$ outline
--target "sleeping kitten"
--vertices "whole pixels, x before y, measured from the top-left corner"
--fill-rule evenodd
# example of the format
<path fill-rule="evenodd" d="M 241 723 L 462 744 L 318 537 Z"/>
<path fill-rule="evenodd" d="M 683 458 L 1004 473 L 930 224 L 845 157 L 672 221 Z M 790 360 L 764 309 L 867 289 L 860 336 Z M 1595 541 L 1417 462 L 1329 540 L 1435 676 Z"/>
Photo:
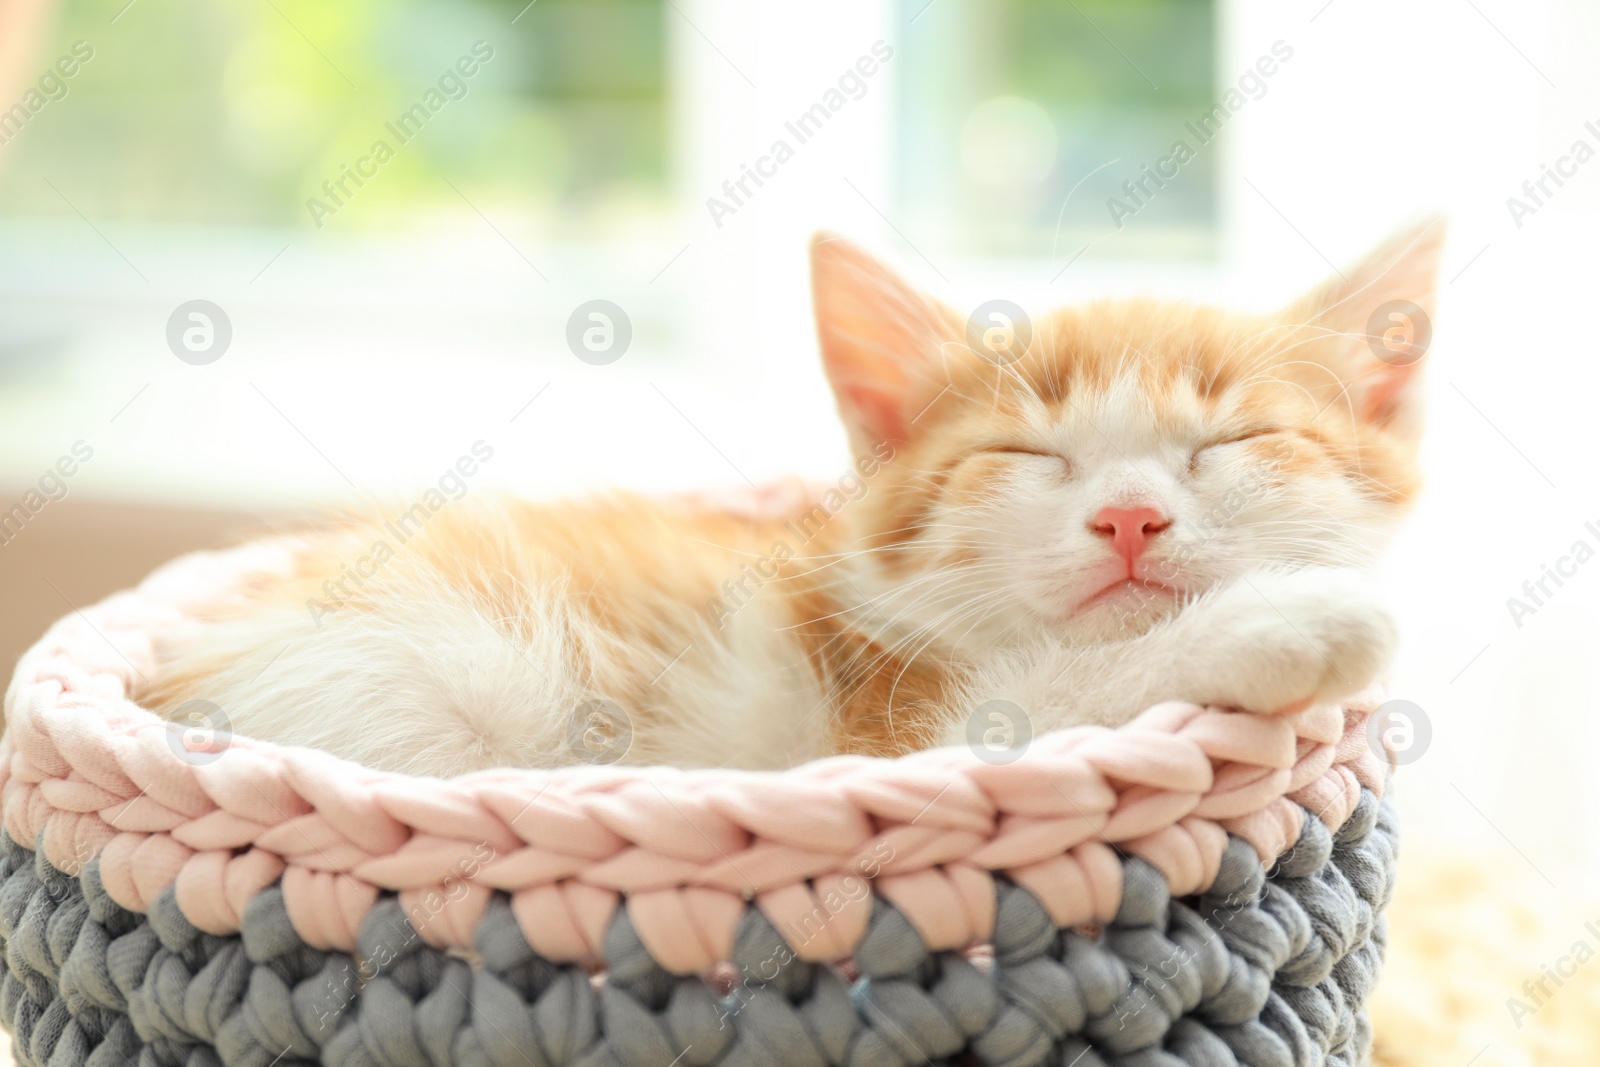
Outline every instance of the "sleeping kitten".
<path fill-rule="evenodd" d="M 997 697 L 1023 708 L 1034 732 L 1083 722 L 1118 724 L 1170 697 L 1273 714 L 1351 695 L 1382 675 L 1397 635 L 1367 573 L 1417 491 L 1418 351 L 1368 342 L 1394 301 L 1431 313 L 1442 228 L 1431 224 L 1404 234 L 1278 315 L 1255 316 L 1153 301 L 1104 302 L 1038 317 L 1031 329 L 972 334 L 959 314 L 916 291 L 852 245 L 824 235 L 811 246 L 821 353 L 856 455 L 853 467 L 821 499 L 745 509 L 622 496 L 565 504 L 472 500 L 446 505 L 401 545 L 375 513 L 307 531 L 288 542 L 288 571 L 262 574 L 163 648 L 165 668 L 142 699 L 180 722 L 203 700 L 220 707 L 237 732 L 411 773 L 447 775 L 496 766 L 551 766 L 588 761 L 779 768 L 836 752 L 887 754 L 967 740 L 969 719 Z"/>

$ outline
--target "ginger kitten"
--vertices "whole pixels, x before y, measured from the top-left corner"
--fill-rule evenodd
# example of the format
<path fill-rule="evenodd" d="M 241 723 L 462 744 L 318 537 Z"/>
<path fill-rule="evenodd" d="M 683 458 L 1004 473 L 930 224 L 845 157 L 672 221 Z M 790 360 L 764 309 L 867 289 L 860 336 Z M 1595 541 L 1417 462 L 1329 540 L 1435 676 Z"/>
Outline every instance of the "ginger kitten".
<path fill-rule="evenodd" d="M 619 495 L 572 503 L 464 500 L 436 511 L 423 531 L 369 567 L 389 515 L 367 514 L 306 531 L 287 542 L 288 573 L 263 574 L 163 648 L 165 667 L 142 699 L 180 721 L 192 699 L 220 706 L 235 731 L 400 771 L 444 776 L 495 766 L 551 766 L 588 761 L 779 768 L 840 751 L 886 754 L 965 740 L 973 710 L 999 696 L 1024 708 L 1035 732 L 1085 722 L 1119 724 L 1160 699 L 1179 698 L 1270 713 L 1349 696 L 1381 675 L 1397 636 L 1367 574 L 1417 491 L 1418 358 L 1369 344 L 1369 323 L 1381 305 L 1404 300 L 1431 314 L 1442 227 L 1412 229 L 1279 314 L 1259 317 L 1160 301 L 1107 301 L 1036 317 L 1032 331 L 970 344 L 965 320 L 848 243 L 823 235 L 811 247 L 821 353 L 855 452 L 854 466 L 821 499 L 751 511 Z"/>

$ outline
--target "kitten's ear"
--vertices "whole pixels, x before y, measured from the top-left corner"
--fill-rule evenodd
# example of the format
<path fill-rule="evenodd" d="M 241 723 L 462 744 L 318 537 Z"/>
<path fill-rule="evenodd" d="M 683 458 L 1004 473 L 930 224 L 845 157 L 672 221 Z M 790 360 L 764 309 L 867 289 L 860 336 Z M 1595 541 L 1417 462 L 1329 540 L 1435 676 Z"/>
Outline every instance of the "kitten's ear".
<path fill-rule="evenodd" d="M 915 290 L 887 267 L 850 243 L 831 234 L 819 233 L 811 241 L 812 285 L 822 358 L 854 448 L 868 454 L 878 442 L 902 443 L 911 436 L 913 419 L 949 384 L 942 357 L 943 345 L 961 336 L 959 320 L 949 308 Z"/>
<path fill-rule="evenodd" d="M 1432 321 L 1436 305 L 1438 267 L 1447 228 L 1443 218 L 1432 218 L 1391 238 L 1343 276 L 1331 279 L 1295 303 L 1285 316 L 1288 321 L 1331 332 L 1319 345 L 1327 363 L 1343 379 L 1356 415 L 1375 424 L 1411 434 L 1419 425 L 1418 398 L 1421 366 L 1432 339 Z"/>

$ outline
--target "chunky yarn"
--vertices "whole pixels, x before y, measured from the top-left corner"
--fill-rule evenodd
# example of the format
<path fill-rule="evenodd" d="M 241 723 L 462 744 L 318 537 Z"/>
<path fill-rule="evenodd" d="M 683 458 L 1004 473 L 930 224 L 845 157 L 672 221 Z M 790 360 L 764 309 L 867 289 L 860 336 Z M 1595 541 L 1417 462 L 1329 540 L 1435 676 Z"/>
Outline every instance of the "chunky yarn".
<path fill-rule="evenodd" d="M 218 761 L 183 759 L 167 725 L 128 698 L 135 678 L 152 664 L 156 635 L 242 576 L 282 564 L 271 544 L 176 561 L 133 590 L 61 621 L 21 661 L 6 698 L 7 733 L 0 745 L 0 1017 L 26 1067 L 269 1067 L 299 1063 L 346 1067 L 899 1067 L 923 1065 L 1022 1067 L 1363 1067 L 1371 1041 L 1363 1004 L 1379 967 L 1395 857 L 1395 832 L 1383 799 L 1388 769 L 1366 739 L 1375 697 L 1273 718 L 1176 703 L 1154 707 L 1120 730 L 1080 727 L 1036 738 L 1023 759 L 995 767 L 958 748 L 888 760 L 837 757 L 776 774 L 616 767 L 488 772 L 447 781 L 411 779 L 237 736 Z"/>
<path fill-rule="evenodd" d="M 1174 899 L 1158 870 L 1139 858 L 1122 858 L 1125 891 L 1114 919 L 1094 932 L 1061 929 L 1027 888 L 998 881 L 993 944 L 983 956 L 931 949 L 893 904 L 878 898 L 849 970 L 803 961 L 756 906 L 742 913 L 726 974 L 675 976 L 653 958 L 623 910 L 604 933 L 607 972 L 598 984 L 587 969 L 542 958 L 524 939 L 503 893 L 484 909 L 471 956 L 429 946 L 391 894 L 367 912 L 356 955 L 314 949 L 297 936 L 279 888 L 266 889 L 247 905 L 238 935 L 209 936 L 188 922 L 169 889 L 144 916 L 123 909 L 107 895 L 93 860 L 72 878 L 37 853 L 0 836 L 0 1013 L 25 1067 L 256 1067 L 300 1063 L 345 1067 L 612 1067 L 847 1067 L 951 1064 L 1158 1067 L 1359 1067 L 1371 1040 L 1363 1005 L 1376 975 L 1384 941 L 1382 910 L 1393 888 L 1396 838 L 1390 811 L 1369 791 L 1336 834 L 1307 818 L 1300 840 L 1267 871 L 1243 839 L 1230 840 L 1216 879 L 1204 893 Z"/>

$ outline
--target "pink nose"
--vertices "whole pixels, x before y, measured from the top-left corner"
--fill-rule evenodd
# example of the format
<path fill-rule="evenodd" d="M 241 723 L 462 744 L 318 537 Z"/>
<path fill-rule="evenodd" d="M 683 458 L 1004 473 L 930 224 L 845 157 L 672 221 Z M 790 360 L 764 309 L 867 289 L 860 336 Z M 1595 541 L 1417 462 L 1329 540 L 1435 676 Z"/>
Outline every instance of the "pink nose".
<path fill-rule="evenodd" d="M 1149 539 L 1171 526 L 1171 519 L 1155 508 L 1145 507 L 1138 508 L 1104 507 L 1092 518 L 1089 525 L 1092 532 L 1110 537 L 1115 552 L 1128 561 L 1130 567 L 1146 549 Z"/>

